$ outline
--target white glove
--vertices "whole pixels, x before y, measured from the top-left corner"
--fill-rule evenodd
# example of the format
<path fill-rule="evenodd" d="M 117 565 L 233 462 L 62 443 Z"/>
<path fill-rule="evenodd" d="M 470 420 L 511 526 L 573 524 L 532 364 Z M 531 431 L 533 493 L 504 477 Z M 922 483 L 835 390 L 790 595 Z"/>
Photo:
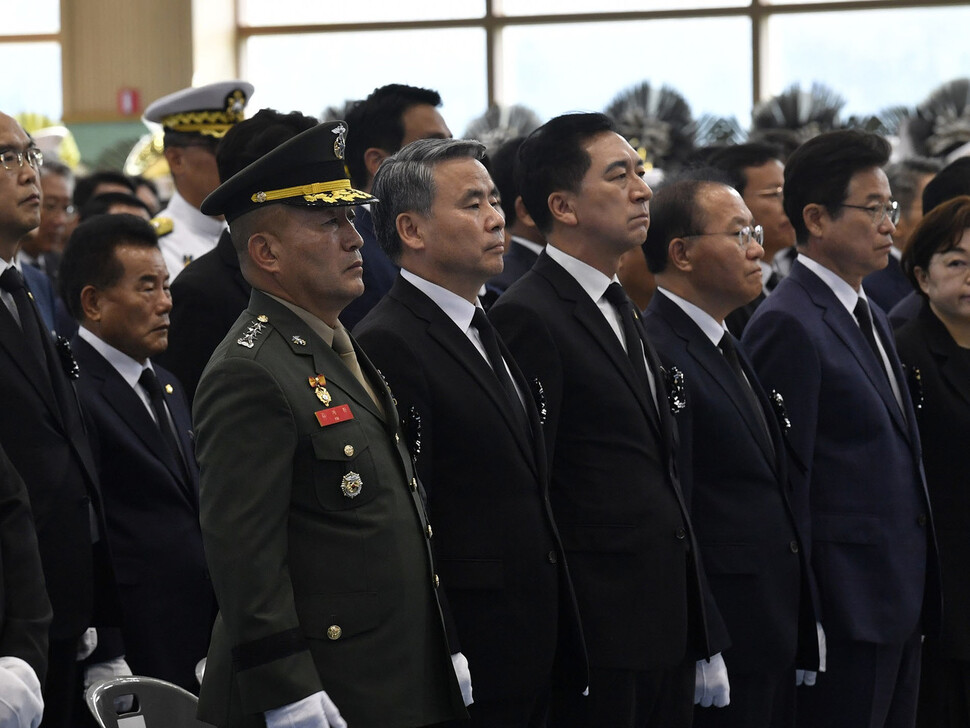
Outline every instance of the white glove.
<path fill-rule="evenodd" d="M 44 705 L 41 692 L 41 688 L 37 675 L 27 662 L 19 658 L 11 656 L 2 656 L 0 660 L 0 728 L 37 728 L 42 718 Z"/>
<path fill-rule="evenodd" d="M 826 657 L 827 647 L 825 634 L 821 624 L 817 622 L 817 634 L 819 654 L 819 664 L 818 671 L 804 670 L 796 670 L 796 686 L 806 685 L 810 687 L 816 685 L 817 676 L 817 672 L 825 672 L 826 668 Z"/>
<path fill-rule="evenodd" d="M 91 655 L 97 647 L 98 641 L 97 632 L 95 628 L 89 627 L 78 639 L 77 655 L 76 660 L 81 661 L 85 659 Z"/>
<path fill-rule="evenodd" d="M 697 661 L 695 671 L 695 688 L 694 703 L 706 707 L 724 707 L 730 704 L 730 688 L 727 669 L 720 652 L 708 659 Z"/>
<path fill-rule="evenodd" d="M 267 728 L 347 728 L 347 722 L 341 717 L 340 712 L 325 691 L 320 691 L 295 702 L 278 708 L 264 711 Z"/>
<path fill-rule="evenodd" d="M 472 685 L 470 672 L 467 659 L 460 651 L 451 655 L 454 670 L 458 681 L 464 704 L 466 707 L 474 702 L 472 691 Z"/>
<path fill-rule="evenodd" d="M 132 672 L 125 660 L 124 655 L 110 660 L 90 665 L 85 668 L 83 680 L 83 686 L 85 691 L 92 685 L 99 681 L 116 677 L 131 676 Z M 126 695 L 115 699 L 114 704 L 116 712 L 122 713 L 131 711 L 133 707 L 133 695 Z"/>

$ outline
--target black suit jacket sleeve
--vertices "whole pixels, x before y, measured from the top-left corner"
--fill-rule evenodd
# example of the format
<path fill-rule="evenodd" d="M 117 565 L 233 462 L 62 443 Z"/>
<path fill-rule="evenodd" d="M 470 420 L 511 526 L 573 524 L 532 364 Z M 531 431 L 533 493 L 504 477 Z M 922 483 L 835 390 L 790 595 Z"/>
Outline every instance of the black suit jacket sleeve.
<path fill-rule="evenodd" d="M 32 517 L 24 484 L 4 451 L 0 448 L 0 570 L 2 574 L 0 585 L 0 655 L 18 657 L 30 664 L 42 685 L 45 679 L 47 663 L 48 629 L 52 614 L 46 590 Z"/>

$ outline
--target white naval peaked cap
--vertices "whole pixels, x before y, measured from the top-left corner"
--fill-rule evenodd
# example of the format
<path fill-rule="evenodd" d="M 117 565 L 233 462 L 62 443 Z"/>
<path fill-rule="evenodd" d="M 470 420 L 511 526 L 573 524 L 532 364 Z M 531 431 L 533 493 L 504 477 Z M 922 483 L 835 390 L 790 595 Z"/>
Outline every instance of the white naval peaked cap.
<path fill-rule="evenodd" d="M 220 139 L 235 124 L 243 120 L 246 105 L 254 90 L 253 84 L 240 80 L 230 80 L 197 87 L 186 88 L 163 97 L 150 104 L 143 115 L 145 120 L 161 124 L 166 131 L 205 135 Z"/>

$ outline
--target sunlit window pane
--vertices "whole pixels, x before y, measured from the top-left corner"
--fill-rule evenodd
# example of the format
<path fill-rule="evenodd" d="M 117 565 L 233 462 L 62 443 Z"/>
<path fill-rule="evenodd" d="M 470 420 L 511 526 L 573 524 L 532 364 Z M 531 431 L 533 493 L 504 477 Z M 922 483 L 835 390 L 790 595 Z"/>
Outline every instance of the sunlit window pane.
<path fill-rule="evenodd" d="M 59 32 L 59 18 L 60 4 L 59 0 L 30 0 L 30 2 L 12 1 L 2 3 L 3 11 L 2 25 L 0 25 L 0 36 L 9 35 L 42 34 L 55 33 Z"/>
<path fill-rule="evenodd" d="M 273 26 L 319 24 L 337 24 L 388 21 L 415 21 L 483 17 L 485 10 L 485 0 L 424 0 L 420 2 L 403 2 L 399 0 L 369 0 L 365 2 L 340 3 L 320 1 L 310 2 L 303 0 L 240 0 L 240 23 L 244 25 L 261 26 Z"/>
<path fill-rule="evenodd" d="M 484 31 L 479 29 L 454 29 L 259 36 L 248 39 L 245 52 L 245 77 L 256 86 L 249 108 L 272 107 L 282 111 L 297 110 L 318 117 L 327 106 L 342 107 L 346 101 L 365 97 L 375 88 L 392 82 L 437 89 L 443 98 L 442 114 L 455 136 L 460 135 L 469 121 L 484 111 L 487 99 Z"/>
<path fill-rule="evenodd" d="M 55 120 L 60 120 L 63 112 L 61 68 L 61 50 L 58 42 L 32 42 L 28 43 L 0 43 L 0 68 L 17 69 L 30 68 L 29 82 L 23 75 L 20 82 L 13 82 L 12 77 L 0 85 L 0 110 L 11 115 L 26 112 L 41 114 Z"/>
<path fill-rule="evenodd" d="M 699 9 L 730 7 L 745 7 L 750 5 L 750 0 L 692 0 L 685 2 L 678 0 L 600 0 L 592 4 L 588 0 L 502 0 L 501 9 L 503 13 L 510 16 L 556 14 L 567 14 L 599 12 L 644 11 Z"/>
<path fill-rule="evenodd" d="M 541 25 L 508 28 L 503 35 L 504 98 L 511 103 L 521 103 L 534 109 L 545 119 L 572 110 L 602 111 L 619 91 L 645 80 L 658 89 L 667 83 L 687 99 L 695 118 L 705 113 L 736 117 L 746 127 L 751 107 L 751 22 L 743 17 L 613 23 Z"/>
<path fill-rule="evenodd" d="M 784 14 L 773 16 L 768 20 L 767 77 L 766 95 L 774 95 L 797 81 L 806 89 L 814 81 L 823 83 L 847 99 L 842 116 L 871 114 L 895 105 L 915 106 L 939 85 L 955 78 L 967 76 L 970 68 L 970 45 L 965 41 L 970 24 L 970 8 L 937 8 Z M 924 49 L 917 54 L 906 50 Z"/>

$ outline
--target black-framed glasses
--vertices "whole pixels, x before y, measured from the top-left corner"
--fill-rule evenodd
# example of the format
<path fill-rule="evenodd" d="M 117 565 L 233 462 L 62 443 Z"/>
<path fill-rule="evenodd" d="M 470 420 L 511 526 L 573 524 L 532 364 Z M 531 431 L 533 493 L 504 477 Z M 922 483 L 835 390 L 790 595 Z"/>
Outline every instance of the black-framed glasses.
<path fill-rule="evenodd" d="M 899 222 L 901 213 L 899 205 L 896 200 L 891 200 L 884 205 L 880 204 L 871 205 L 867 206 L 853 205 L 842 203 L 840 207 L 862 210 L 868 212 L 871 217 L 873 225 L 877 228 L 888 217 L 894 226 Z"/>
<path fill-rule="evenodd" d="M 12 150 L 7 150 L 0 153 L 0 164 L 2 164 L 3 168 L 9 171 L 19 170 L 25 162 L 31 167 L 36 170 L 42 166 L 43 162 L 43 155 L 41 151 L 33 146 L 23 152 L 19 152 Z"/>
<path fill-rule="evenodd" d="M 763 245 L 763 229 L 761 225 L 746 226 L 737 231 L 733 231 L 714 233 L 699 233 L 682 236 L 685 238 L 721 235 L 733 237 L 737 239 L 738 245 L 742 250 L 747 248 L 753 240 L 759 245 Z"/>

